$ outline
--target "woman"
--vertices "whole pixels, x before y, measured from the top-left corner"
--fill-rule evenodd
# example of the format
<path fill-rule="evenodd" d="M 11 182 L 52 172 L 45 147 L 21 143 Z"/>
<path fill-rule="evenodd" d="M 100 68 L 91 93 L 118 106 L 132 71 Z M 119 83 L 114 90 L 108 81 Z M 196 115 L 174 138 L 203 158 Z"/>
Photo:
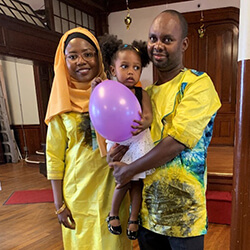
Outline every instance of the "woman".
<path fill-rule="evenodd" d="M 48 125 L 46 146 L 47 168 L 47 175 L 52 185 L 55 207 L 59 222 L 62 226 L 63 243 L 65 249 L 95 249 L 99 250 L 104 249 L 131 249 L 131 243 L 126 239 L 126 235 L 119 237 L 110 234 L 106 228 L 105 219 L 109 211 L 115 184 L 111 171 L 106 162 L 105 155 L 105 144 L 103 139 L 92 129 L 88 114 L 88 107 L 91 90 L 91 82 L 95 77 L 106 78 L 103 67 L 101 53 L 97 40 L 88 30 L 81 28 L 76 28 L 66 32 L 62 37 L 57 49 L 54 68 L 55 74 L 46 116 L 45 121 Z M 122 205 L 123 218 L 128 217 L 128 199 Z M 122 224 L 126 225 L 126 221 Z"/>

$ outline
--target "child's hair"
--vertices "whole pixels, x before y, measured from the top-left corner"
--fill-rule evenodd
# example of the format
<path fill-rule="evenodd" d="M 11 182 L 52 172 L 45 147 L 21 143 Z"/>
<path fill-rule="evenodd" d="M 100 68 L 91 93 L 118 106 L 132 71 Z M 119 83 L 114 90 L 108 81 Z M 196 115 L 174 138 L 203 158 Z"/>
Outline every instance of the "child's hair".
<path fill-rule="evenodd" d="M 140 57 L 141 61 L 142 67 L 146 67 L 149 63 L 149 59 L 147 51 L 147 43 L 143 41 L 138 41 L 134 40 L 131 44 L 123 44 L 122 40 L 117 38 L 117 36 L 113 35 L 105 34 L 105 35 L 98 38 L 103 58 L 104 67 L 107 74 L 108 78 L 110 78 L 110 65 L 114 65 L 113 64 L 116 59 L 117 53 L 118 52 L 126 50 L 131 50 L 137 52 Z"/>

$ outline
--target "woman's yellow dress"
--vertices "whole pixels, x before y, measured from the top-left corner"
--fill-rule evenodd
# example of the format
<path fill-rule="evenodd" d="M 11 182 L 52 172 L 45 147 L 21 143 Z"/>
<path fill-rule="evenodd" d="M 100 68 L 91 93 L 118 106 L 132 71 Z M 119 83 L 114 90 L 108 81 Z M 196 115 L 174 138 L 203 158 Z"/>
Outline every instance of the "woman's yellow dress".
<path fill-rule="evenodd" d="M 80 132 L 79 127 L 82 117 L 81 113 L 71 112 L 54 116 L 48 125 L 46 148 L 47 152 L 47 169 L 48 179 L 53 180 L 63 180 L 63 194 L 65 203 L 71 212 L 76 224 L 75 230 L 71 230 L 62 226 L 63 241 L 65 249 L 100 250 L 123 250 L 132 249 L 131 241 L 127 239 L 126 234 L 127 221 L 129 216 L 128 211 L 129 201 L 127 196 L 120 209 L 120 217 L 123 229 L 123 233 L 119 236 L 111 234 L 108 230 L 106 221 L 105 220 L 110 210 L 115 183 L 111 170 L 107 164 L 105 157 L 101 159 L 99 149 L 93 150 L 92 146 L 87 146 L 84 142 L 84 134 Z"/>

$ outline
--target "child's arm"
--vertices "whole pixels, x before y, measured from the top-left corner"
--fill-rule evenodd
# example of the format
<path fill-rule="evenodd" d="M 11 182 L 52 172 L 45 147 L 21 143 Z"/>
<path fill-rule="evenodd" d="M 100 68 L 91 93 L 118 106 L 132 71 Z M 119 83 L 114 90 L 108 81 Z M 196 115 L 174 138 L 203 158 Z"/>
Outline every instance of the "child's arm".
<path fill-rule="evenodd" d="M 145 90 L 142 90 L 142 114 L 140 114 L 141 118 L 141 120 L 135 120 L 133 121 L 139 124 L 135 126 L 132 126 L 132 128 L 137 129 L 136 131 L 132 132 L 134 136 L 138 134 L 149 127 L 151 125 L 152 121 L 153 118 L 151 101 L 149 96 Z"/>
<path fill-rule="evenodd" d="M 92 90 L 91 90 L 93 93 L 94 88 L 100 83 L 103 81 L 100 77 L 97 77 L 93 79 L 91 83 L 91 86 Z"/>

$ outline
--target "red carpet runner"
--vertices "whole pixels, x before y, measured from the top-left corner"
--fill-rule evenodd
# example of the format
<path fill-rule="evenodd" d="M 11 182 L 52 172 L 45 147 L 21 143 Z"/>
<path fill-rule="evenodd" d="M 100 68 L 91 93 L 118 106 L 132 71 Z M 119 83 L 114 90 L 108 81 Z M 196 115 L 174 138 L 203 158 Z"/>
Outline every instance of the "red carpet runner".
<path fill-rule="evenodd" d="M 227 224 L 230 225 L 231 221 L 231 203 L 232 197 L 230 192 L 214 191 L 207 191 L 206 197 L 207 199 L 207 205 L 208 219 L 209 223 Z M 53 202 L 53 194 L 51 189 L 44 189 L 40 190 L 33 190 L 15 191 L 7 200 L 4 204 L 7 205 L 21 204 L 40 203 L 49 202 Z"/>
<path fill-rule="evenodd" d="M 12 194 L 7 200 L 4 204 L 6 205 L 23 204 L 36 203 L 53 202 L 53 194 L 51 189 L 43 189 L 41 190 L 30 190 L 16 191 L 12 193 Z"/>

